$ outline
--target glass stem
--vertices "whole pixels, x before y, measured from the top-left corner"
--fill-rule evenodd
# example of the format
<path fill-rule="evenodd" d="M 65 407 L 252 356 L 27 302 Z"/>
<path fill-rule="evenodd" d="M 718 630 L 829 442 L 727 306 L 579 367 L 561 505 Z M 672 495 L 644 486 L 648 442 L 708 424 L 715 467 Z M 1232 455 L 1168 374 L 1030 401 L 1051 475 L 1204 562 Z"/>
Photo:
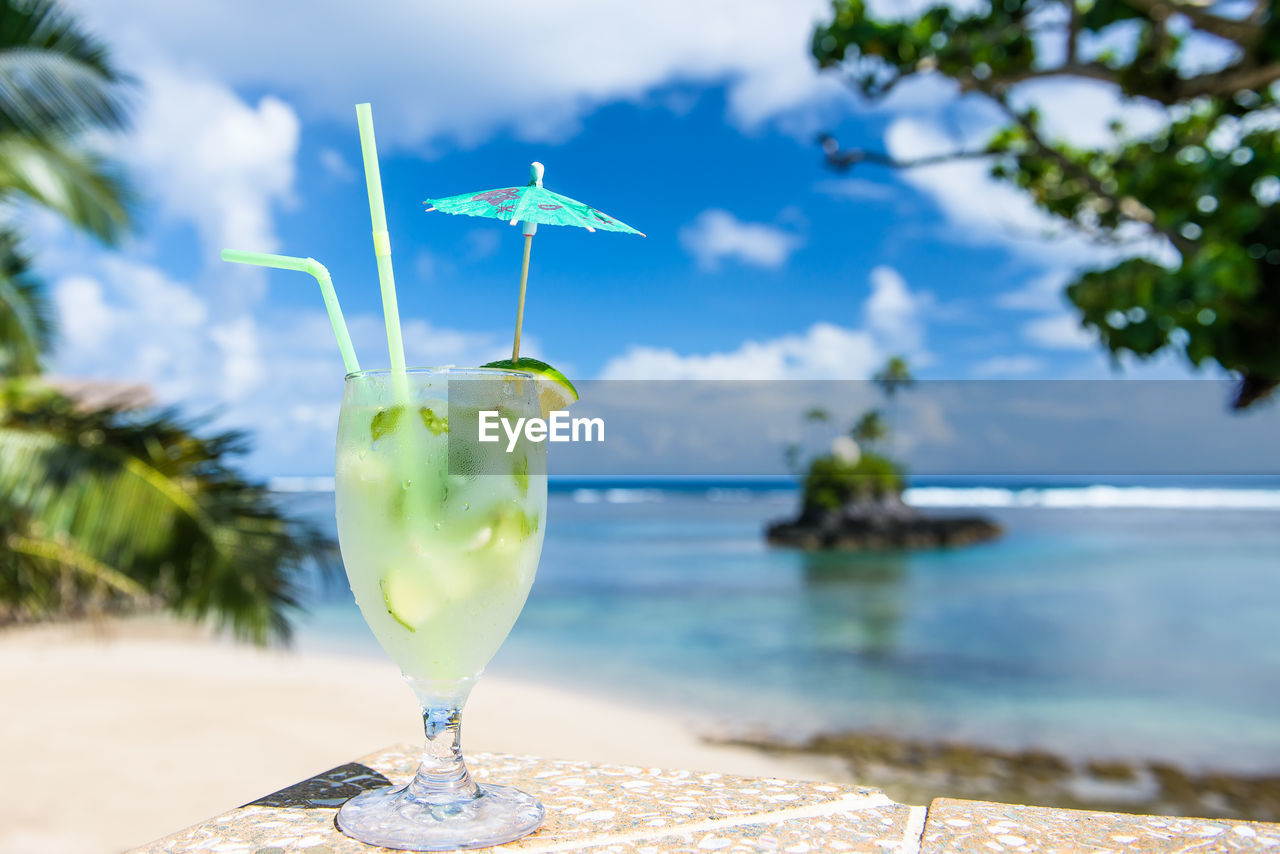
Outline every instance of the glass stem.
<path fill-rule="evenodd" d="M 437 804 L 450 804 L 479 797 L 481 791 L 471 777 L 463 759 L 460 740 L 461 734 L 461 710 L 460 706 L 423 707 L 425 746 L 422 760 L 416 775 L 409 788 L 410 795 L 416 799 Z"/>

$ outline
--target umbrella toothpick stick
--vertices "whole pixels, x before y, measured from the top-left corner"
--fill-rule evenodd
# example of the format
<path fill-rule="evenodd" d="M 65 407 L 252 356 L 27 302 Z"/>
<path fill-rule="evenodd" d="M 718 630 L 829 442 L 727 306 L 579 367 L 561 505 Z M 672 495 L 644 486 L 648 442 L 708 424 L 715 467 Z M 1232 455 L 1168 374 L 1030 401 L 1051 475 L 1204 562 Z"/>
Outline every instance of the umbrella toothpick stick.
<path fill-rule="evenodd" d="M 523 314 L 530 261 L 532 241 L 537 227 L 536 223 L 530 223 L 526 222 L 523 229 L 525 238 L 521 271 L 512 356 L 513 363 L 518 362 L 519 358 Z"/>

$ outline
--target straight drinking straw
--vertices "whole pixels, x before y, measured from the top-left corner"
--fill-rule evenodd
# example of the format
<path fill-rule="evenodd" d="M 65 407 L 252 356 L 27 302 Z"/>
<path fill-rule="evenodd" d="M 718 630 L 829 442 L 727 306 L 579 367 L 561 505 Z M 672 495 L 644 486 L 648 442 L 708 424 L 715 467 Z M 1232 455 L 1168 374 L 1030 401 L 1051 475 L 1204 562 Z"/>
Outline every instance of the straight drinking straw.
<path fill-rule="evenodd" d="M 333 330 L 348 374 L 356 372 L 360 369 L 343 315 L 327 268 L 315 259 L 227 249 L 222 249 L 221 259 L 229 262 L 304 272 L 313 276 L 319 284 Z"/>
<path fill-rule="evenodd" d="M 380 284 L 391 364 L 391 376 L 397 399 L 402 401 L 408 398 L 408 386 L 405 371 L 406 367 L 391 257 L 390 239 L 387 229 L 379 166 L 370 103 L 357 104 L 356 109 L 372 223 L 372 235 Z"/>

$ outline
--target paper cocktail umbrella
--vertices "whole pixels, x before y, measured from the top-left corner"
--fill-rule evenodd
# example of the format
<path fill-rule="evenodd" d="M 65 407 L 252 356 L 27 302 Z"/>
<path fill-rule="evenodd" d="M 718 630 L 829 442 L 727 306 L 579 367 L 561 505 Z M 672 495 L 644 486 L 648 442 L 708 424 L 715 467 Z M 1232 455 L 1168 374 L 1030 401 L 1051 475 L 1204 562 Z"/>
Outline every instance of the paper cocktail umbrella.
<path fill-rule="evenodd" d="M 547 190 L 542 184 L 544 168 L 541 163 L 533 162 L 529 183 L 521 187 L 508 187 L 427 200 L 428 211 L 436 210 L 446 213 L 502 219 L 512 224 L 522 223 L 525 238 L 512 357 L 512 362 L 518 362 L 525 296 L 532 240 L 538 224 L 578 226 L 593 232 L 600 230 L 645 235 L 626 224 L 584 203 Z"/>

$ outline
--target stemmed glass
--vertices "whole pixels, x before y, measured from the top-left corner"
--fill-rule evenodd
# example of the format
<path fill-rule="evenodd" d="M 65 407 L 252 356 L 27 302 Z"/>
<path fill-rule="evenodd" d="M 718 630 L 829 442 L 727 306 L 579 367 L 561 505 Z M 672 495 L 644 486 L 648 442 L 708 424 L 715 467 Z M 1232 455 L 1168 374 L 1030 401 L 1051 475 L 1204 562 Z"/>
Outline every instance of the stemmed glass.
<path fill-rule="evenodd" d="M 483 445 L 475 443 L 477 412 L 490 409 L 513 418 L 541 416 L 536 380 L 524 372 L 449 367 L 351 373 L 346 380 L 337 441 L 335 499 L 341 552 L 353 595 L 374 635 L 400 668 L 421 703 L 427 745 L 415 777 L 406 785 L 369 791 L 349 800 L 338 812 L 337 825 L 344 833 L 366 843 L 404 850 L 441 850 L 484 847 L 514 840 L 534 831 L 542 821 L 543 808 L 532 796 L 507 786 L 479 786 L 468 773 L 460 746 L 461 711 L 473 686 L 514 625 L 533 582 L 543 541 L 547 490 L 544 444 L 522 441 L 510 452 L 504 442 Z"/>

